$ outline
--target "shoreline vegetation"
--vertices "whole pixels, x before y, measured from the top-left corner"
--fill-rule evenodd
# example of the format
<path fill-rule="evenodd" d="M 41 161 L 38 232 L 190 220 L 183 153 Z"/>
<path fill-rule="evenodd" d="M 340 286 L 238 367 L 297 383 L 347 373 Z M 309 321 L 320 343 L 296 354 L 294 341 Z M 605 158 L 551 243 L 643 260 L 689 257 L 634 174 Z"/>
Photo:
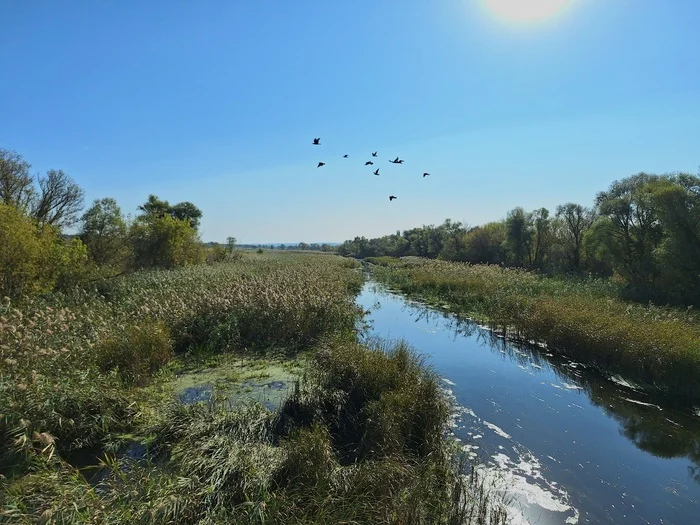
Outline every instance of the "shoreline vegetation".
<path fill-rule="evenodd" d="M 167 270 L 144 270 L 103 281 L 93 290 L 77 289 L 4 301 L 0 318 L 0 407 L 0 521 L 16 523 L 427 523 L 505 523 L 505 509 L 459 459 L 457 445 L 448 440 L 450 408 L 436 376 L 405 343 L 360 345 L 357 332 L 362 313 L 353 301 L 364 281 L 357 262 L 332 255 L 269 252 L 243 254 L 231 261 Z M 264 358 L 283 355 L 292 359 L 303 354 L 306 365 L 302 378 L 279 410 L 270 410 L 255 402 L 232 402 L 224 391 L 214 393 L 210 401 L 184 405 L 166 387 L 188 363 L 216 363 L 219 357 Z M 95 447 L 103 452 L 100 476 L 94 481 L 67 460 Z M 127 442 L 138 443 L 143 452 L 133 456 L 118 453 Z"/>
<path fill-rule="evenodd" d="M 693 308 L 664 307 L 627 301 L 619 298 L 619 287 L 605 279 L 546 277 L 523 269 L 507 268 L 497 265 L 483 265 L 408 257 L 397 258 L 385 257 L 366 257 L 373 278 L 412 297 L 445 307 L 458 315 L 472 318 L 521 341 L 533 341 L 546 344 L 548 349 L 597 367 L 605 373 L 620 374 L 640 384 L 645 390 L 655 392 L 683 404 L 700 402 L 697 386 L 700 382 L 700 319 Z"/>

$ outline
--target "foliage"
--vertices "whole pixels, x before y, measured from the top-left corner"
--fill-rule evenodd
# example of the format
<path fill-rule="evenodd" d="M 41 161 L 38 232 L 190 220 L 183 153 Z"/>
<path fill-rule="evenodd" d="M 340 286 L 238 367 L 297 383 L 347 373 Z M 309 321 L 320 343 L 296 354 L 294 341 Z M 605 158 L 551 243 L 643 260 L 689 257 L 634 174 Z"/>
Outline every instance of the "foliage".
<path fill-rule="evenodd" d="M 0 294 L 14 298 L 29 294 L 49 292 L 55 288 L 64 289 L 83 283 L 89 274 L 85 248 L 79 240 L 63 241 L 55 229 L 49 226 L 41 228 L 32 218 L 25 216 L 17 207 L 0 204 L 0 244 L 3 248 L 0 252 Z"/>
<path fill-rule="evenodd" d="M 4 515 L 21 524 L 39 516 L 69 523 L 322 523 L 400 523 L 411 524 L 504 523 L 506 515 L 495 501 L 493 518 L 469 519 L 489 502 L 468 497 L 475 488 L 451 459 L 452 449 L 443 438 L 448 428 L 448 406 L 435 377 L 403 343 L 390 347 L 365 348 L 352 341 L 327 343 L 312 365 L 307 378 L 279 412 L 270 412 L 257 403 L 232 406 L 225 397 L 188 406 L 177 403 L 169 404 L 147 431 L 151 436 L 151 464 L 105 459 L 105 472 L 97 489 L 91 489 L 66 464 L 43 461 L 26 477 L 11 480 L 5 491 Z M 348 421 L 338 433 L 340 417 Z M 351 424 L 371 431 L 362 433 Z"/>
<path fill-rule="evenodd" d="M 109 335 L 96 346 L 97 364 L 102 372 L 116 370 L 123 381 L 129 384 L 142 384 L 172 358 L 172 343 L 167 326 L 162 322 L 142 322 L 137 324 L 129 325 L 123 330 Z"/>
<path fill-rule="evenodd" d="M 509 330 L 512 336 L 520 339 L 542 341 L 551 349 L 591 363 L 611 372 L 618 372 L 652 388 L 692 401 L 700 400 L 696 386 L 700 380 L 700 322 L 693 309 L 678 309 L 628 303 L 619 299 L 621 288 L 616 282 L 597 279 L 556 279 L 544 277 L 519 269 L 512 269 L 489 265 L 475 265 L 418 259 L 389 267 L 374 267 L 373 272 L 377 278 L 408 293 L 448 304 L 460 313 L 484 319 L 494 327 Z"/>
<path fill-rule="evenodd" d="M 202 262 L 204 253 L 197 232 L 187 220 L 176 219 L 169 215 L 162 215 L 138 219 L 132 227 L 131 237 L 133 248 L 133 264 L 135 268 L 164 268 L 168 269 L 195 264 Z"/>
<path fill-rule="evenodd" d="M 684 174 L 653 175 L 642 173 L 612 183 L 609 189 L 597 195 L 595 210 L 570 202 L 557 206 L 555 216 L 551 217 L 549 210 L 542 208 L 529 212 L 520 207 L 510 210 L 505 220 L 472 227 L 447 219 L 439 226 L 424 226 L 373 239 L 361 237 L 346 241 L 338 247 L 338 254 L 359 258 L 415 256 L 476 264 L 495 264 L 533 270 L 549 275 L 589 275 L 619 278 L 625 283 L 623 298 L 643 301 L 700 306 L 700 177 Z"/>
<path fill-rule="evenodd" d="M 95 199 L 92 206 L 82 215 L 79 237 L 86 246 L 91 260 L 100 266 L 106 266 L 119 271 L 125 264 L 129 253 L 127 241 L 127 225 L 120 208 L 113 198 Z"/>
<path fill-rule="evenodd" d="M 30 215 L 41 225 L 48 225 L 60 228 L 72 226 L 77 221 L 78 215 L 83 206 L 84 192 L 76 183 L 61 170 L 49 170 L 44 177 L 38 175 L 35 179 L 29 172 L 31 165 L 20 155 L 16 152 L 0 148 L 0 201 L 5 205 L 17 207 L 22 213 Z"/>
<path fill-rule="evenodd" d="M 53 232 L 49 229 L 43 230 L 39 229 L 34 221 L 23 215 L 19 209 L 13 206 L 0 204 L 0 255 L 0 293 L 5 296 L 16 297 L 26 294 L 47 291 L 52 288 L 53 283 L 49 275 L 46 275 L 45 270 L 51 257 L 51 251 L 54 240 Z"/>
<path fill-rule="evenodd" d="M 457 516 L 468 516 L 465 482 L 445 440 L 449 410 L 436 377 L 406 345 L 363 347 L 353 338 L 358 312 L 351 299 L 363 282 L 353 263 L 335 256 L 267 253 L 261 256 L 249 255 L 234 262 L 168 271 L 144 271 L 111 280 L 97 293 L 81 291 L 27 299 L 20 310 L 6 305 L 0 339 L 4 367 L 0 379 L 2 472 L 8 477 L 3 483 L 0 516 L 14 523 L 341 523 L 459 523 Z M 276 346 L 298 349 L 321 345 L 305 379 L 278 414 L 255 404 L 231 405 L 228 399 L 215 397 L 211 403 L 190 405 L 166 404 L 142 431 L 150 437 L 151 461 L 135 463 L 127 457 L 117 461 L 106 454 L 100 483 L 94 488 L 65 460 L 70 452 L 98 444 L 118 432 L 133 430 L 140 411 L 138 390 L 129 386 L 142 383 L 170 358 L 171 341 L 181 350 L 204 344 L 215 350 Z"/>
<path fill-rule="evenodd" d="M 34 181 L 29 171 L 31 166 L 23 157 L 16 152 L 0 148 L 0 199 L 1 203 L 7 206 L 14 206 L 23 212 L 27 213 L 34 199 L 35 194 Z"/>
<path fill-rule="evenodd" d="M 32 214 L 41 225 L 48 225 L 60 228 L 73 226 L 78 220 L 79 212 L 83 209 L 84 192 L 76 183 L 61 170 L 49 170 L 45 177 L 38 177 L 39 192 L 32 208 Z"/>
<path fill-rule="evenodd" d="M 142 383 L 170 356 L 168 333 L 174 349 L 187 350 L 194 344 L 207 345 L 216 351 L 261 348 L 269 345 L 282 346 L 293 350 L 312 344 L 328 334 L 353 330 L 357 311 L 349 294 L 358 293 L 362 280 L 361 274 L 346 270 L 346 261 L 341 258 L 286 254 L 282 257 L 244 258 L 236 262 L 169 271 L 145 271 L 113 279 L 95 291 L 74 290 L 69 293 L 29 297 L 16 307 L 7 300 L 0 309 L 0 404 L 3 408 L 0 423 L 0 449 L 4 450 L 22 421 L 30 421 L 28 434 L 46 432 L 55 437 L 62 450 L 72 450 L 104 439 L 110 432 L 130 424 L 127 398 L 130 394 L 123 381 Z"/>
<path fill-rule="evenodd" d="M 164 201 L 152 194 L 150 194 L 146 203 L 138 207 L 142 212 L 141 218 L 147 221 L 168 215 L 175 219 L 187 222 L 194 230 L 198 229 L 200 219 L 203 213 L 193 203 L 186 201 L 171 206 L 168 201 Z"/>

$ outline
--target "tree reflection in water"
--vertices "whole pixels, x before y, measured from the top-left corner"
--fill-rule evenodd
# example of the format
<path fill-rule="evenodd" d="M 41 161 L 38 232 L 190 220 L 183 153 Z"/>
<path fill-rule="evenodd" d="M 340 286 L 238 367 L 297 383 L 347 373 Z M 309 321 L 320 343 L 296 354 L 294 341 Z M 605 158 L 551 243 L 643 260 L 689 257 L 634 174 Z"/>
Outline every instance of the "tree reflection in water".
<path fill-rule="evenodd" d="M 410 309 L 415 321 L 425 320 L 431 322 L 439 321 L 453 332 L 455 339 L 462 337 L 473 338 L 503 357 L 523 366 L 533 364 L 540 368 L 552 370 L 560 380 L 578 385 L 585 392 L 592 403 L 600 408 L 620 425 L 620 433 L 641 450 L 662 458 L 688 458 L 693 464 L 688 466 L 688 474 L 696 483 L 700 483 L 700 420 L 694 412 L 693 407 L 681 404 L 676 400 L 665 398 L 657 393 L 650 393 L 623 381 L 616 381 L 597 370 L 575 362 L 566 357 L 549 352 L 546 348 L 530 343 L 507 341 L 501 332 L 489 330 L 468 319 L 461 318 L 451 313 L 424 307 L 415 308 L 416 303 L 405 299 L 404 309 Z"/>

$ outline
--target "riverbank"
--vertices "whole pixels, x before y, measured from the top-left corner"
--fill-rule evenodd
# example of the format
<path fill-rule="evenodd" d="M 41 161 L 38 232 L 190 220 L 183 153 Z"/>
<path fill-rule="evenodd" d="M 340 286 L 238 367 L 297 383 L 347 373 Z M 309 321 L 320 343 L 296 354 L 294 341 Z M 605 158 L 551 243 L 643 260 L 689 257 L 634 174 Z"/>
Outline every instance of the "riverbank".
<path fill-rule="evenodd" d="M 359 344 L 356 330 L 361 311 L 353 302 L 364 281 L 356 263 L 331 255 L 247 254 L 241 261 L 169 271 L 144 272 L 113 280 L 93 292 L 49 296 L 3 306 L 1 322 L 0 423 L 0 518 L 15 523 L 174 523 L 336 523 L 343 520 L 367 523 L 463 523 L 472 514 L 487 508 L 488 497 L 474 492 L 475 481 L 464 478 L 448 441 L 449 407 L 435 375 L 404 345 L 370 347 Z M 102 474 L 92 485 L 70 460 L 94 449 L 102 459 Z M 290 395 L 262 401 L 246 395 L 257 386 L 295 383 Z M 482 523 L 500 523 L 505 517 L 497 505 L 485 513 Z M 117 454 L 128 441 L 136 452 Z"/>
<path fill-rule="evenodd" d="M 611 374 L 622 374 L 649 389 L 658 391 L 682 402 L 699 403 L 700 397 L 696 387 L 700 379 L 700 320 L 694 311 L 625 302 L 617 298 L 615 285 L 601 280 L 569 281 L 541 277 L 529 272 L 495 266 L 476 265 L 410 258 L 401 260 L 382 258 L 370 267 L 374 278 L 411 296 L 449 309 L 460 315 L 476 319 L 496 329 L 508 331 L 509 336 L 515 339 L 545 343 L 549 349 L 593 365 Z"/>

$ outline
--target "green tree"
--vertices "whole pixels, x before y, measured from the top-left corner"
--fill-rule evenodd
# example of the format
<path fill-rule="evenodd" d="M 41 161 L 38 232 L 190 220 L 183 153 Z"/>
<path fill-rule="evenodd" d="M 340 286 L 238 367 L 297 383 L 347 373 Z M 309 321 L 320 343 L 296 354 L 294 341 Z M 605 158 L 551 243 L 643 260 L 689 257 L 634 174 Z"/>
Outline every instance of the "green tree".
<path fill-rule="evenodd" d="M 558 206 L 556 212 L 556 217 L 561 220 L 560 236 L 562 243 L 563 253 L 567 263 L 568 269 L 578 272 L 582 271 L 582 261 L 581 257 L 582 253 L 584 236 L 591 227 L 595 219 L 595 214 L 592 210 L 581 205 L 569 202 Z"/>
<path fill-rule="evenodd" d="M 530 265 L 535 268 L 542 269 L 548 261 L 552 244 L 552 232 L 549 211 L 545 208 L 540 208 L 529 214 L 533 238 L 530 244 L 530 253 L 529 257 Z"/>
<path fill-rule="evenodd" d="M 466 255 L 466 260 L 473 263 L 482 264 L 500 264 L 505 262 L 505 252 L 504 248 L 506 233 L 505 221 L 487 223 L 488 224 L 473 228 L 465 235 Z"/>
<path fill-rule="evenodd" d="M 612 183 L 608 191 L 600 192 L 595 199 L 599 212 L 606 219 L 596 226 L 598 241 L 606 244 L 608 253 L 612 257 L 615 270 L 626 279 L 633 293 L 640 297 L 647 297 L 653 292 L 659 273 L 654 254 L 663 239 L 663 230 L 656 211 L 652 191 L 652 183 L 659 182 L 659 176 L 641 173 Z"/>
<path fill-rule="evenodd" d="M 530 214 L 526 213 L 522 207 L 517 207 L 508 213 L 506 221 L 506 235 L 504 247 L 505 247 L 509 264 L 518 267 L 522 267 L 531 264 L 530 256 L 533 233 Z"/>
<path fill-rule="evenodd" d="M 187 220 L 193 229 L 197 230 L 199 227 L 202 214 L 201 210 L 192 203 L 187 201 L 173 205 L 169 211 L 173 218 L 181 220 Z"/>
<path fill-rule="evenodd" d="M 235 237 L 229 236 L 228 238 L 227 236 L 226 248 L 229 254 L 232 254 L 237 248 L 237 240 Z"/>
<path fill-rule="evenodd" d="M 96 264 L 114 267 L 118 267 L 124 264 L 129 252 L 127 241 L 128 228 L 120 208 L 115 200 L 111 198 L 95 199 L 92 206 L 82 215 L 79 237 L 86 246 L 90 257 Z"/>
<path fill-rule="evenodd" d="M 89 275 L 86 249 L 79 239 L 64 241 L 55 227 L 49 226 L 40 227 L 34 218 L 26 216 L 18 207 L 0 204 L 0 288 L 0 294 L 12 297 L 48 292 L 56 288 L 66 289 L 82 283 Z"/>
<path fill-rule="evenodd" d="M 656 250 L 655 257 L 660 268 L 661 280 L 660 286 L 664 299 L 676 303 L 700 305 L 700 177 L 686 174 L 663 177 L 651 184 L 652 202 L 663 227 L 663 238 Z"/>
<path fill-rule="evenodd" d="M 203 249 L 197 233 L 188 220 L 176 219 L 167 214 L 162 216 L 141 217 L 132 226 L 132 237 L 134 264 L 135 268 L 172 268 L 199 263 L 203 260 Z"/>
<path fill-rule="evenodd" d="M 158 218 L 167 215 L 179 220 L 187 220 L 193 229 L 197 230 L 199 226 L 199 222 L 202 216 L 202 212 L 193 203 L 186 201 L 171 206 L 167 200 L 163 200 L 152 194 L 150 194 L 146 202 L 138 208 L 142 213 L 140 217 L 147 219 L 154 217 Z"/>

